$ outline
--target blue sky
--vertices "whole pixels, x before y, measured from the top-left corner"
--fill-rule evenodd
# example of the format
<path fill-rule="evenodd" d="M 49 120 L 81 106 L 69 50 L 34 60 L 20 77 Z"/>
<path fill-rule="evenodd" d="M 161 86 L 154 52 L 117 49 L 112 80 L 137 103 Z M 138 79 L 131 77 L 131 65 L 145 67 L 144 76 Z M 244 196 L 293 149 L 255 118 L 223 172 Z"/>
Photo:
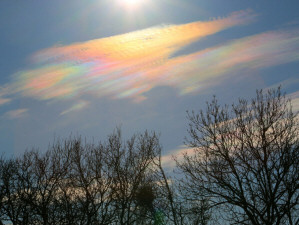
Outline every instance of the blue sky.
<path fill-rule="evenodd" d="M 1 0 L 0 5 L 0 133 L 0 152 L 9 155 L 17 155 L 33 147 L 44 151 L 55 137 L 65 138 L 71 135 L 81 135 L 90 139 L 104 139 L 117 126 L 121 126 L 125 137 L 146 129 L 155 131 L 161 134 L 161 141 L 165 155 L 175 153 L 182 148 L 184 138 L 187 134 L 186 110 L 197 110 L 205 107 L 205 103 L 215 95 L 224 103 L 231 103 L 240 97 L 249 98 L 255 95 L 255 90 L 276 87 L 281 84 L 283 90 L 293 99 L 294 109 L 298 111 L 299 87 L 299 16 L 296 1 L 260 0 L 245 1 L 235 0 L 140 0 L 134 6 L 125 0 L 80 0 L 22 1 Z"/>

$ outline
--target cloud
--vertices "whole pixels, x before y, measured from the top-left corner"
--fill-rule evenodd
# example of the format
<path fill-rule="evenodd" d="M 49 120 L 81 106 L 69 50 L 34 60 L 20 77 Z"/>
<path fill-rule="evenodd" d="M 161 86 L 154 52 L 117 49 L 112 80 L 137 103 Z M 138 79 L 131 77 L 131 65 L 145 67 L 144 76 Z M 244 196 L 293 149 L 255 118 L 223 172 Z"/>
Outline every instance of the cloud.
<path fill-rule="evenodd" d="M 28 110 L 29 109 L 23 108 L 21 109 L 13 110 L 6 112 L 5 116 L 9 118 L 10 119 L 14 119 L 23 117 Z"/>
<path fill-rule="evenodd" d="M 233 74 L 241 74 L 241 71 L 247 70 L 250 71 L 265 68 L 276 65 L 298 61 L 299 59 L 298 51 L 299 43 L 298 30 L 283 30 L 279 31 L 275 31 L 267 32 L 247 37 L 232 41 L 223 45 L 203 50 L 189 55 L 178 57 L 169 61 L 161 68 L 157 70 L 167 72 L 172 79 L 168 79 L 172 85 L 177 87 L 181 90 L 181 94 L 184 94 L 196 91 L 203 88 L 207 88 L 220 81 L 225 76 Z"/>
<path fill-rule="evenodd" d="M 12 99 L 5 97 L 6 96 L 10 94 L 11 92 L 9 85 L 3 85 L 5 86 L 0 86 L 0 106 L 5 104 L 9 102 L 11 102 Z"/>
<path fill-rule="evenodd" d="M 11 99 L 7 98 L 1 98 L 0 96 L 0 106 L 11 101 Z"/>
<path fill-rule="evenodd" d="M 169 151 L 171 154 L 162 155 L 161 160 L 163 167 L 168 168 L 170 169 L 175 167 L 176 166 L 176 162 L 175 162 L 174 158 L 176 158 L 176 160 L 181 161 L 183 158 L 183 154 L 186 153 L 190 156 L 190 155 L 194 155 L 194 149 L 192 148 L 190 148 L 184 145 L 182 145 L 177 148 L 177 149 Z"/>
<path fill-rule="evenodd" d="M 81 110 L 86 107 L 89 103 L 90 102 L 84 101 L 80 100 L 82 101 L 80 101 L 72 106 L 68 109 L 63 111 L 63 112 L 60 113 L 60 115 L 64 115 L 69 113 L 72 112 Z"/>
<path fill-rule="evenodd" d="M 297 91 L 290 94 L 286 96 L 291 99 L 292 107 L 293 112 L 299 112 L 299 91 Z"/>
<path fill-rule="evenodd" d="M 57 46 L 40 51 L 32 55 L 33 69 L 20 72 L 14 75 L 14 79 L 15 89 L 24 96 L 35 98 L 40 100 L 70 98 L 75 98 L 86 93 L 94 95 L 98 97 L 107 96 L 113 98 L 131 98 L 139 102 L 144 99 L 143 94 L 155 87 L 159 85 L 168 85 L 181 86 L 176 83 L 189 71 L 182 71 L 179 67 L 181 62 L 183 66 L 190 61 L 194 61 L 194 56 L 190 55 L 182 58 L 173 58 L 174 53 L 186 46 L 202 38 L 231 27 L 248 23 L 254 19 L 255 15 L 249 11 L 240 11 L 232 14 L 225 18 L 204 22 L 197 22 L 180 25 L 167 25 L 155 27 L 130 33 L 73 44 L 66 46 Z M 177 78 L 177 73 L 172 76 L 168 73 L 177 69 L 181 70 L 181 75 Z M 186 79 L 191 79 L 187 74 Z"/>
<path fill-rule="evenodd" d="M 96 97 L 108 97 L 116 99 L 130 98 L 136 101 L 141 101 L 145 99 L 144 94 L 156 86 L 171 86 L 177 88 L 180 94 L 184 95 L 208 88 L 219 83 L 223 79 L 230 76 L 241 74 L 245 71 L 253 71 L 276 65 L 298 61 L 299 29 L 289 29 L 266 32 L 234 40 L 226 43 L 189 54 L 174 56 L 182 48 L 202 38 L 231 27 L 248 23 L 255 19 L 255 14 L 249 11 L 240 11 L 232 14 L 225 18 L 204 22 L 197 22 L 180 25 L 166 25 L 115 36 L 62 46 L 57 46 L 39 51 L 32 56 L 33 68 L 15 74 L 12 83 L 8 85 L 11 94 L 15 93 L 40 100 L 61 99 L 77 99 L 86 94 L 92 95 Z M 61 115 L 84 107 L 88 104 L 80 102 L 67 110 L 63 111 Z"/>
<path fill-rule="evenodd" d="M 279 86 L 281 86 L 283 90 L 284 89 L 285 89 L 291 86 L 294 86 L 299 85 L 299 76 L 295 77 L 288 78 L 278 82 L 266 87 L 266 88 L 263 89 L 266 91 L 271 89 L 275 89 Z"/>

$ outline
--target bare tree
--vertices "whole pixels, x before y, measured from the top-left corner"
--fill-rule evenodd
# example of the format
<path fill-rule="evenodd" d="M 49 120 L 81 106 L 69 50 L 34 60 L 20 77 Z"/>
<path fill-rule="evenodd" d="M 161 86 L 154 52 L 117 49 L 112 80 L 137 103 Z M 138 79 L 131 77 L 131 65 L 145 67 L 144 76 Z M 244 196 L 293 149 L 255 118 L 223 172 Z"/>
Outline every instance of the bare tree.
<path fill-rule="evenodd" d="M 235 224 L 251 224 L 255 225 L 262 224 L 270 225 L 277 224 L 299 224 L 298 201 L 299 197 L 298 188 L 299 168 L 298 127 L 298 116 L 292 112 L 290 100 L 286 99 L 279 89 L 270 89 L 266 94 L 262 91 L 257 91 L 257 95 L 249 102 L 243 99 L 231 107 L 225 106 L 221 107 L 215 98 L 208 104 L 206 111 L 188 113 L 189 125 L 189 136 L 186 140 L 187 144 L 194 149 L 194 154 L 185 154 L 183 162 L 177 162 L 178 167 L 186 177 L 182 181 L 191 198 L 195 200 L 202 197 L 209 199 L 211 206 L 225 206 L 221 209 L 225 210 L 224 217 Z"/>
<path fill-rule="evenodd" d="M 0 158 L 0 225 L 3 225 L 3 216 L 4 218 L 3 214 L 4 214 L 2 210 L 3 210 L 3 203 L 5 195 L 3 178 L 4 172 L 4 168 L 5 158 L 4 160 L 2 155 Z"/>
<path fill-rule="evenodd" d="M 191 199 L 189 190 L 184 188 L 181 184 L 179 177 L 172 177 L 166 173 L 162 165 L 161 155 L 160 153 L 160 157 L 156 160 L 157 170 L 155 173 L 158 184 L 159 189 L 158 194 L 159 201 L 164 203 L 162 206 L 163 211 L 167 219 L 163 224 L 186 225 L 184 224 L 205 225 L 209 224 L 211 218 L 210 215 L 210 208 L 207 199 L 201 198 Z"/>
<path fill-rule="evenodd" d="M 71 142 L 70 155 L 70 164 L 68 173 L 63 184 L 64 200 L 69 206 L 75 214 L 68 212 L 73 215 L 69 218 L 75 219 L 76 224 L 111 224 L 113 221 L 114 212 L 113 205 L 113 192 L 111 191 L 112 183 L 112 179 L 109 171 L 110 169 L 106 162 L 106 149 L 101 148 L 101 146 L 97 146 L 93 144 L 82 143 L 81 138 L 77 138 Z"/>
<path fill-rule="evenodd" d="M 44 153 L 34 150 L 25 152 L 22 156 L 15 159 L 7 160 L 0 157 L 0 223 L 8 222 L 14 225 L 33 225 L 42 224 L 46 225 L 55 224 L 59 225 L 70 224 L 78 225 L 139 224 L 151 224 L 152 218 L 152 203 L 156 198 L 155 194 L 151 195 L 146 187 L 154 187 L 152 171 L 154 166 L 153 162 L 160 152 L 159 140 L 156 134 L 147 132 L 135 135 L 127 141 L 122 140 L 121 133 L 118 128 L 107 140 L 98 144 L 83 143 L 81 138 L 71 138 L 64 141 L 57 141 Z M 150 194 L 145 198 L 141 198 L 146 192 Z"/>
<path fill-rule="evenodd" d="M 26 187 L 23 186 L 23 182 L 20 178 L 20 167 L 17 161 L 13 159 L 9 159 L 7 160 L 2 160 L 0 166 L 1 168 L 0 187 L 2 195 L 2 198 L 0 206 L 1 218 L 4 221 L 9 221 L 15 225 L 23 224 L 25 225 L 29 224 L 29 217 L 33 214 L 32 210 L 29 210 L 30 206 L 27 201 L 23 201 L 25 195 L 27 191 Z M 29 178 L 24 176 L 25 179 Z"/>
<path fill-rule="evenodd" d="M 157 157 L 160 152 L 160 146 L 158 136 L 154 133 L 147 133 L 134 135 L 132 138 L 125 142 L 122 141 L 120 129 L 118 130 L 109 137 L 107 142 L 102 145 L 107 151 L 108 166 L 109 164 L 112 168 L 111 173 L 114 182 L 112 191 L 114 192 L 115 205 L 117 214 L 116 215 L 116 224 L 126 225 L 127 224 L 140 224 L 140 208 L 136 197 L 141 189 L 146 184 L 152 184 L 151 173 L 155 158 Z M 153 218 L 147 218 L 151 220 Z"/>

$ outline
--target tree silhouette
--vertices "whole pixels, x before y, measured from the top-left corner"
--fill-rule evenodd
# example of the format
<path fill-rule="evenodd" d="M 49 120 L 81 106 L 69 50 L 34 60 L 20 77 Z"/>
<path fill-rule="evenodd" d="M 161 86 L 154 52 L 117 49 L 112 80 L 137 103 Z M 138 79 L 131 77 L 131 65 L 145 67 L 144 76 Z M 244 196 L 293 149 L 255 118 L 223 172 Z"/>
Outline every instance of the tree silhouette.
<path fill-rule="evenodd" d="M 154 174 L 155 160 L 161 153 L 161 149 L 158 136 L 154 133 L 146 132 L 134 135 L 126 141 L 122 140 L 121 131 L 118 129 L 105 140 L 97 144 L 91 143 L 83 143 L 80 137 L 71 138 L 64 141 L 56 141 L 45 153 L 35 150 L 25 152 L 22 156 L 14 159 L 0 159 L 0 219 L 1 223 L 9 222 L 15 225 L 64 224 L 96 225 L 113 224 L 150 224 L 155 222 L 152 215 L 155 198 L 154 189 Z"/>
<path fill-rule="evenodd" d="M 211 206 L 221 206 L 225 217 L 235 224 L 251 224 L 255 225 L 262 224 L 299 224 L 298 200 L 299 196 L 298 187 L 299 166 L 298 159 L 299 155 L 298 140 L 298 116 L 292 112 L 290 100 L 286 99 L 279 89 L 270 89 L 266 94 L 258 90 L 256 97 L 252 99 L 250 103 L 246 100 L 242 99 L 231 107 L 227 106 L 221 107 L 215 97 L 207 106 L 206 111 L 188 113 L 189 125 L 189 136 L 186 140 L 187 144 L 194 149 L 194 154 L 185 154 L 183 162 L 177 162 L 179 169 L 186 176 L 182 181 L 183 185 L 190 198 L 195 201 L 201 198 L 209 199 Z"/>

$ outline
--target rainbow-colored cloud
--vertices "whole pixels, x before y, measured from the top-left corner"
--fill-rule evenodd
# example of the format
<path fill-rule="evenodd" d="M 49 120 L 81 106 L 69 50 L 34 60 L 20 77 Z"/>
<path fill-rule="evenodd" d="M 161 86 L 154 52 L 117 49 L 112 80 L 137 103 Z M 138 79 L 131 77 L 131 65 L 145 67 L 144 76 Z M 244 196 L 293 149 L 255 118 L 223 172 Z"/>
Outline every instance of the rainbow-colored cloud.
<path fill-rule="evenodd" d="M 205 22 L 197 22 L 181 25 L 166 25 L 111 37 L 93 40 L 82 43 L 77 43 L 66 46 L 57 46 L 37 52 L 31 57 L 34 64 L 34 69 L 20 72 L 15 75 L 14 79 L 15 89 L 23 95 L 39 99 L 41 100 L 67 98 L 74 96 L 79 96 L 86 93 L 98 96 L 106 96 L 114 98 L 132 98 L 137 101 L 144 99 L 143 94 L 158 85 L 170 85 L 181 86 L 185 89 L 189 79 L 194 80 L 194 73 L 188 74 L 191 69 L 199 66 L 192 64 L 197 63 L 198 57 L 194 55 L 179 57 L 173 57 L 174 53 L 191 43 L 198 40 L 203 37 L 214 34 L 230 27 L 247 23 L 253 20 L 255 15 L 249 11 L 241 11 L 232 14 L 226 18 Z M 196 74 L 201 80 L 201 71 Z M 187 66 L 191 68 L 182 69 Z"/>
<path fill-rule="evenodd" d="M 130 33 L 73 44 L 66 46 L 57 46 L 37 52 L 31 57 L 34 69 L 22 71 L 15 74 L 11 89 L 23 96 L 31 97 L 41 100 L 69 98 L 77 98 L 88 93 L 98 97 L 106 96 L 113 98 L 131 98 L 137 101 L 141 101 L 146 97 L 142 95 L 158 85 L 177 87 L 182 95 L 209 87 L 228 75 L 247 70 L 249 71 L 284 63 L 298 61 L 299 36 L 297 29 L 291 29 L 267 32 L 239 39 L 214 47 L 202 50 L 191 54 L 175 56 L 174 54 L 189 44 L 207 36 L 231 27 L 248 23 L 254 19 L 255 15 L 249 11 L 234 12 L 228 17 L 206 22 L 197 22 L 181 25 L 166 25 L 147 29 Z M 63 114 L 85 107 L 88 103 L 83 101 L 62 113 Z M 4 104 L 8 100 L 2 99 L 0 103 Z"/>
<path fill-rule="evenodd" d="M 299 55 L 298 51 L 299 47 L 299 30 L 282 30 L 280 31 L 266 32 L 232 41 L 223 45 L 203 50 L 189 55 L 178 57 L 169 61 L 158 70 L 168 74 L 175 79 L 170 79 L 172 85 L 177 87 L 181 90 L 181 94 L 197 91 L 197 90 L 209 87 L 213 84 L 220 82 L 222 77 L 229 75 L 239 73 L 246 71 L 250 71 L 276 65 L 283 64 L 290 62 L 294 62 L 299 60 Z"/>

